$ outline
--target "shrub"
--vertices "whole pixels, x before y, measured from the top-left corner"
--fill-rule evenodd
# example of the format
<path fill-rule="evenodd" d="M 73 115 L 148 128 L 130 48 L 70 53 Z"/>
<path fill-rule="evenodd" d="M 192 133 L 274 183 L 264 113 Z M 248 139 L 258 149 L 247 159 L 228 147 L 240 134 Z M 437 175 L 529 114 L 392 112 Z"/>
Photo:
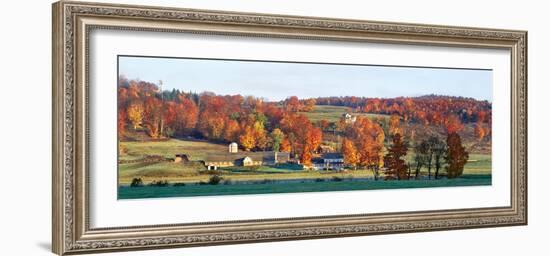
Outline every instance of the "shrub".
<path fill-rule="evenodd" d="M 139 187 L 143 186 L 143 182 L 141 178 L 133 178 L 131 182 L 130 187 Z"/>
<path fill-rule="evenodd" d="M 333 176 L 331 180 L 334 181 L 339 182 L 343 180 L 341 177 Z"/>
<path fill-rule="evenodd" d="M 224 178 L 221 178 L 221 177 L 217 175 L 214 175 L 209 178 L 208 184 L 213 185 L 218 185 L 221 181 Z"/>
<path fill-rule="evenodd" d="M 178 183 L 174 183 L 173 186 L 178 187 L 187 185 L 183 182 L 176 182 Z"/>
<path fill-rule="evenodd" d="M 151 186 L 157 186 L 161 187 L 168 186 L 169 184 L 167 180 L 163 180 L 165 181 L 153 181 L 148 185 Z"/>

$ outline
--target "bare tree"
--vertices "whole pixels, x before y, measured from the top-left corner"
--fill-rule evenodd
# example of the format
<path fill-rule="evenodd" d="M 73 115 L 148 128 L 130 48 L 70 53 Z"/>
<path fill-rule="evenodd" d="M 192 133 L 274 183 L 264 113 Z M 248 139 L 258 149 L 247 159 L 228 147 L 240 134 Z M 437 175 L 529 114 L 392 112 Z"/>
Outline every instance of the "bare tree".
<path fill-rule="evenodd" d="M 432 161 L 435 161 L 435 167 L 436 169 L 435 174 L 435 178 L 437 179 L 439 175 L 439 170 L 441 169 L 443 162 L 443 157 L 447 150 L 445 142 L 442 141 L 439 137 L 435 136 L 430 136 L 432 137 L 428 138 L 427 142 L 429 146 L 428 165 L 428 178 L 431 179 L 431 175 Z"/>
<path fill-rule="evenodd" d="M 433 152 L 433 156 L 435 161 L 435 169 L 436 167 L 435 174 L 435 179 L 439 179 L 439 172 L 444 162 L 444 157 L 447 151 L 447 146 L 443 141 L 438 138 L 438 139 L 433 141 L 431 145 L 431 152 Z"/>
<path fill-rule="evenodd" d="M 418 144 L 414 147 L 415 157 L 414 159 L 416 164 L 415 169 L 415 179 L 419 178 L 421 168 L 427 165 L 431 162 L 431 157 L 430 146 L 428 142 L 429 141 L 424 140 L 419 144 Z"/>

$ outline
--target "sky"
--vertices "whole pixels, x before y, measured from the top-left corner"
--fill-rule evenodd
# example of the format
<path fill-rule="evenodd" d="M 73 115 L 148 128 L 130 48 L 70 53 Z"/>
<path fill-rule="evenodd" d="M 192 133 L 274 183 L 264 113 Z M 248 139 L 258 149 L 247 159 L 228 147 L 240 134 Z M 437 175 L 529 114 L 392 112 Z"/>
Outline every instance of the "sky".
<path fill-rule="evenodd" d="M 203 59 L 173 58 L 119 56 L 119 74 L 128 78 L 157 83 L 162 80 L 164 90 L 179 89 L 186 92 L 213 92 L 220 95 L 231 95 L 240 94 L 244 96 L 250 95 L 273 101 L 283 100 L 291 95 L 301 98 L 309 98 L 335 96 L 348 96 L 390 98 L 402 96 L 414 97 L 431 94 L 468 97 L 492 102 L 492 71 L 488 70 L 384 66 L 299 63 Z"/>

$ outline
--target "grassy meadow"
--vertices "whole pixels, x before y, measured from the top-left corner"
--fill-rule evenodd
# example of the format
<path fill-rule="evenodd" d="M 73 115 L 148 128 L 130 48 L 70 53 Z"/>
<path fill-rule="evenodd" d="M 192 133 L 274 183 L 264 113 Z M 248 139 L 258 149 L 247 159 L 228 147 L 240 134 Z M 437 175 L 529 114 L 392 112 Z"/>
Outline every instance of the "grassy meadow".
<path fill-rule="evenodd" d="M 171 139 L 163 141 L 129 142 L 121 142 L 121 146 L 125 149 L 126 153 L 120 155 L 120 160 L 131 160 L 142 159 L 148 155 L 159 155 L 165 157 L 167 161 L 155 162 L 119 163 L 119 185 L 125 186 L 130 184 L 133 178 L 141 177 L 146 185 L 154 181 L 165 180 L 171 183 L 182 182 L 187 183 L 206 182 L 211 176 L 203 165 L 195 162 L 183 163 L 176 163 L 171 160 L 176 154 L 183 153 L 189 154 L 192 160 L 201 160 L 208 154 L 214 154 L 228 150 L 226 146 L 204 141 L 192 141 L 177 139 Z M 293 168 L 262 166 L 258 167 L 227 167 L 219 169 L 219 175 L 227 180 L 236 181 L 242 181 L 249 180 L 253 181 L 272 180 L 330 179 L 337 177 L 344 179 L 351 177 L 356 178 L 374 178 L 371 170 L 350 170 L 342 172 L 297 170 Z M 470 158 L 464 169 L 464 175 L 491 175 L 491 156 L 486 154 L 470 154 Z M 426 175 L 427 169 L 423 168 L 421 173 Z M 412 150 L 409 155 L 413 154 Z"/>
<path fill-rule="evenodd" d="M 337 122 L 341 119 L 343 114 L 349 112 L 350 108 L 343 106 L 320 105 L 316 105 L 312 112 L 300 112 L 305 115 L 306 115 L 311 122 L 317 122 L 322 120 L 326 120 L 330 122 Z M 389 118 L 389 115 L 372 114 L 366 113 L 352 113 L 356 116 L 365 116 L 370 118 L 379 117 Z"/>

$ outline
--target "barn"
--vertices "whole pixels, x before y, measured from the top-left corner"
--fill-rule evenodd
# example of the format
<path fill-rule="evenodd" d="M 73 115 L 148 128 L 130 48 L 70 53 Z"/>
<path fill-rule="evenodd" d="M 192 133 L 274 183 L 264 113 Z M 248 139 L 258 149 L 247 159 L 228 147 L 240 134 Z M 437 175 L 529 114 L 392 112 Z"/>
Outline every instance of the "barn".
<path fill-rule="evenodd" d="M 239 166 L 250 166 L 273 165 L 279 163 L 286 163 L 290 158 L 290 154 L 285 152 L 261 151 L 263 152 L 255 152 L 221 153 L 207 156 L 204 160 L 205 166 L 210 170 L 216 170 L 220 167 Z"/>

